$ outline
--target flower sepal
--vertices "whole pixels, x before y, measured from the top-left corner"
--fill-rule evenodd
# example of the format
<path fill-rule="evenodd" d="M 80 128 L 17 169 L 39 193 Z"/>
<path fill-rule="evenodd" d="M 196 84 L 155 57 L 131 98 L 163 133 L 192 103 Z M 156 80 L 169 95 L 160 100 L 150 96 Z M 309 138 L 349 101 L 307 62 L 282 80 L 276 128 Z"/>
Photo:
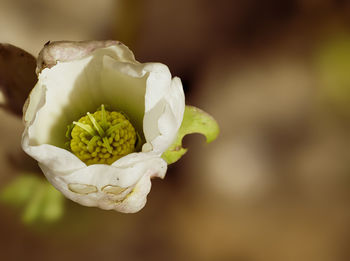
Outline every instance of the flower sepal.
<path fill-rule="evenodd" d="M 176 139 L 172 145 L 162 154 L 162 158 L 169 164 L 175 163 L 177 161 L 187 152 L 187 148 L 182 148 L 182 141 L 184 137 L 188 134 L 198 133 L 204 135 L 206 138 L 206 142 L 209 143 L 215 140 L 219 133 L 219 127 L 216 121 L 212 116 L 200 109 L 193 106 L 186 105 L 185 108 L 183 120 L 177 135 Z"/>

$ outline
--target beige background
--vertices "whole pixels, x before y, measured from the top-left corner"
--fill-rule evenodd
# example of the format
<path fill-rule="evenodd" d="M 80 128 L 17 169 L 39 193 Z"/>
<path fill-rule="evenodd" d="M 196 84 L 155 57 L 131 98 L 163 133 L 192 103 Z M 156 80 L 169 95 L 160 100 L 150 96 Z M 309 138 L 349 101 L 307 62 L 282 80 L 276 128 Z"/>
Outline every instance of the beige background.
<path fill-rule="evenodd" d="M 145 208 L 137 214 L 129 215 L 83 207 L 67 200 L 65 216 L 58 223 L 28 226 L 21 223 L 20 212 L 4 204 L 0 204 L 0 260 L 221 260 L 244 261 L 350 261 L 349 241 L 350 237 L 349 104 L 346 95 L 349 85 L 343 86 L 344 99 L 335 100 L 327 95 L 317 59 L 322 46 L 349 33 L 350 5 L 345 1 L 276 1 L 240 0 L 234 1 L 178 0 L 116 1 L 110 0 L 86 1 L 0 0 L 0 42 L 8 42 L 21 47 L 36 55 L 44 43 L 50 40 L 118 39 L 131 46 L 140 61 L 159 61 L 167 64 L 173 73 L 183 79 L 187 103 L 197 106 L 212 114 L 219 122 L 221 133 L 217 141 L 207 146 L 202 137 L 195 135 L 186 137 L 184 143 L 190 150 L 179 162 L 169 167 L 165 180 L 155 180 Z M 0 110 L 0 187 L 4 186 L 23 170 L 36 170 L 35 163 L 21 152 L 20 143 L 22 128 L 21 119 Z"/>

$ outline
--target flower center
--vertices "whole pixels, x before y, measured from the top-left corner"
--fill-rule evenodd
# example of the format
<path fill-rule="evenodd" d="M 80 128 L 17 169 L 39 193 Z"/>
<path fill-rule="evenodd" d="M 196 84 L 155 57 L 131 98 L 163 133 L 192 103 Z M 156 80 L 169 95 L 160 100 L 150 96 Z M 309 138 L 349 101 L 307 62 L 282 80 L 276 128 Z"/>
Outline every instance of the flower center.
<path fill-rule="evenodd" d="M 72 126 L 69 137 L 71 138 L 69 144 L 70 149 L 77 157 L 88 165 L 97 164 L 111 164 L 120 158 L 135 151 L 135 147 L 138 136 L 134 128 L 127 118 L 121 113 L 114 111 L 106 111 L 104 105 L 100 105 L 102 107 L 92 114 L 88 112 L 86 116 L 81 117 L 78 121 L 74 121 Z"/>

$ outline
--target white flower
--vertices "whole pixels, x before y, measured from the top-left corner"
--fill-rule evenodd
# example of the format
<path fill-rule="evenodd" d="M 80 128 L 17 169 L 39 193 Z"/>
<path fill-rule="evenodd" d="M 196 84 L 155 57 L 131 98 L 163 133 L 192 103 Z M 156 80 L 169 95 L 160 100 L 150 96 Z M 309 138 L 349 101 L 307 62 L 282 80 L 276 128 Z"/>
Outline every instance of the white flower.
<path fill-rule="evenodd" d="M 104 209 L 112 209 L 123 212 L 137 212 L 146 204 L 146 197 L 150 190 L 152 177 L 164 178 L 168 164 L 160 157 L 174 141 L 183 118 L 185 106 L 182 84 L 179 78 L 172 78 L 167 66 L 159 63 L 140 63 L 135 60 L 133 54 L 125 45 L 115 41 L 94 42 L 57 42 L 46 45 L 39 55 L 37 71 L 39 80 L 31 93 L 24 109 L 25 130 L 23 134 L 22 145 L 25 152 L 36 159 L 48 180 L 69 199 L 86 206 L 95 206 Z M 133 152 L 117 160 L 112 165 L 100 164 L 87 165 L 69 150 L 64 148 L 66 127 L 89 112 L 93 112 L 102 104 L 109 105 L 113 110 L 124 112 L 138 133 L 144 136 L 145 141 L 140 152 Z"/>

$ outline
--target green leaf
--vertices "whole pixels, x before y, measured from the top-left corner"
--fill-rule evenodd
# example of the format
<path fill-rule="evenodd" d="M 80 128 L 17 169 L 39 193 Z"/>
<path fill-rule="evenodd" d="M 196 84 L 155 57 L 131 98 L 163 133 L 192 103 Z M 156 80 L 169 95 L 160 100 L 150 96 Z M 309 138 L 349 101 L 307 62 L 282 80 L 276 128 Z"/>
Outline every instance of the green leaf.
<path fill-rule="evenodd" d="M 42 202 L 44 201 L 45 193 L 45 184 L 38 184 L 37 188 L 36 189 L 32 194 L 28 203 L 25 207 L 24 210 L 22 217 L 23 222 L 29 224 L 34 222 L 40 218 L 40 216 L 42 209 Z"/>
<path fill-rule="evenodd" d="M 47 182 L 46 187 L 46 192 L 45 201 L 43 202 L 42 217 L 45 221 L 49 222 L 53 222 L 59 219 L 63 216 L 64 210 L 64 198 L 60 192 L 54 188 L 51 184 Z"/>
<path fill-rule="evenodd" d="M 186 105 L 183 120 L 175 141 L 162 155 L 162 157 L 168 164 L 172 164 L 181 158 L 187 151 L 187 149 L 182 147 L 182 140 L 185 135 L 195 133 L 203 134 L 206 138 L 207 143 L 214 141 L 217 137 L 219 133 L 219 127 L 217 123 L 214 118 L 205 112 L 195 107 Z"/>
<path fill-rule="evenodd" d="M 26 173 L 17 177 L 0 191 L 0 201 L 6 204 L 23 209 L 22 214 L 22 221 L 26 224 L 31 224 L 38 221 L 53 222 L 62 217 L 64 210 L 64 198 L 61 193 L 56 190 L 51 184 L 44 179 L 34 174 Z"/>
<path fill-rule="evenodd" d="M 0 201 L 11 205 L 18 206 L 25 204 L 29 199 L 31 195 L 35 190 L 40 181 L 35 175 L 30 174 L 26 174 L 26 175 L 19 176 L 16 178 L 9 184 L 4 188 L 2 190 L 0 193 Z"/>

